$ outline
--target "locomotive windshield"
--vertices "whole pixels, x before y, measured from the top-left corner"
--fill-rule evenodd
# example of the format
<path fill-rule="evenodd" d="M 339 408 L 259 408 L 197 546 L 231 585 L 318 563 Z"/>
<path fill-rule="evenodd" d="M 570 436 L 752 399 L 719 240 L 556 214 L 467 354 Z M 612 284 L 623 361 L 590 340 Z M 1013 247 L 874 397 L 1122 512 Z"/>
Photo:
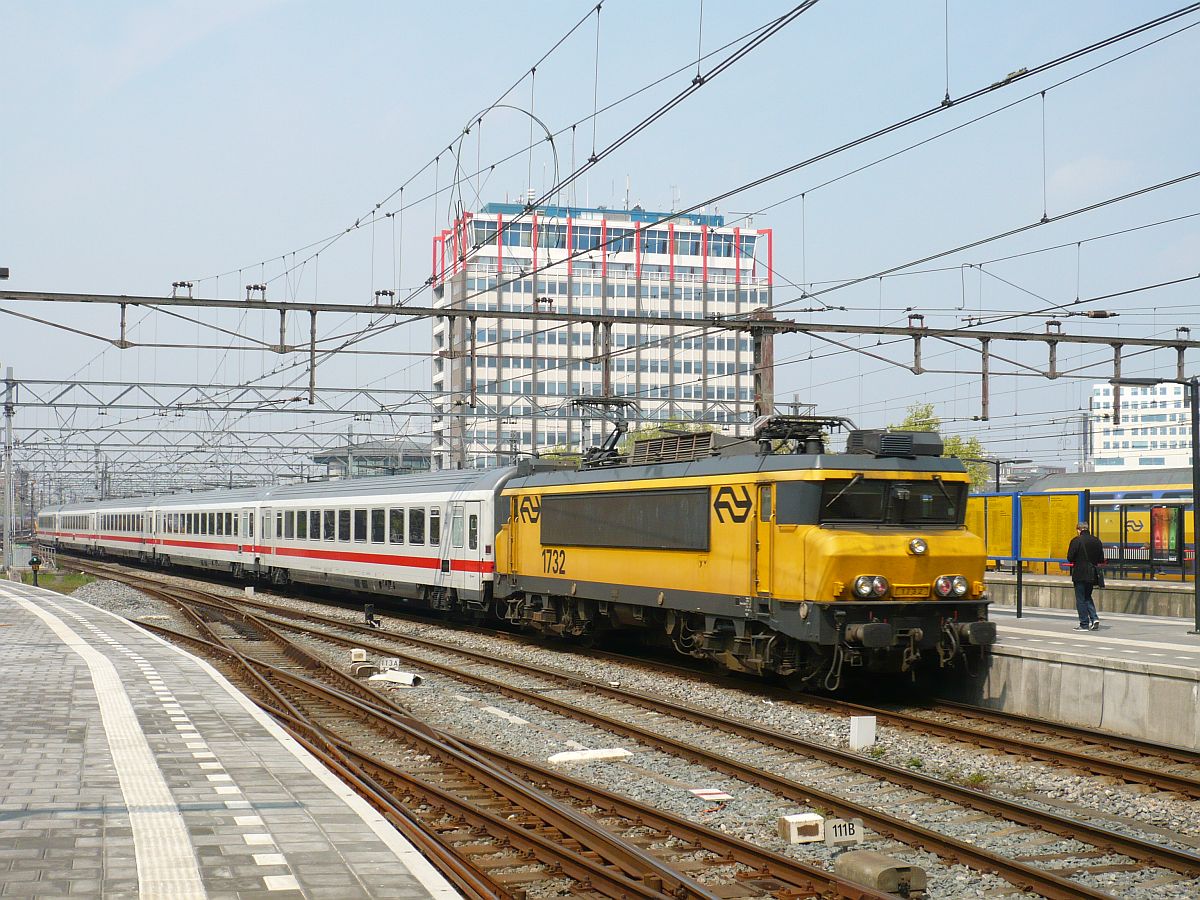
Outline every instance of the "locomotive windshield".
<path fill-rule="evenodd" d="M 831 479 L 823 483 L 819 517 L 819 523 L 934 524 L 961 524 L 964 518 L 966 485 L 958 482 L 948 483 L 936 476 L 932 481 L 902 481 L 864 478 L 861 474 L 849 479 Z"/>

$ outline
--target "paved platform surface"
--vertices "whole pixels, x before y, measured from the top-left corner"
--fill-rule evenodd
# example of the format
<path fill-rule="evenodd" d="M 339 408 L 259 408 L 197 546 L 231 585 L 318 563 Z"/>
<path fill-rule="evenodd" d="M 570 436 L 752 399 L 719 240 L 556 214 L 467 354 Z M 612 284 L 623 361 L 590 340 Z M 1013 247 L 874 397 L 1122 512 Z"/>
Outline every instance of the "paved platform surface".
<path fill-rule="evenodd" d="M 998 623 L 999 644 L 1010 649 L 1024 648 L 1083 654 L 1093 660 L 1136 661 L 1200 670 L 1200 636 L 1187 633 L 1195 626 L 1192 619 L 1131 614 L 1101 613 L 1101 627 L 1096 632 L 1076 632 L 1072 630 L 1079 624 L 1075 610 L 1025 609 L 1021 618 L 1017 618 L 1013 607 L 991 605 L 988 616 Z"/>
<path fill-rule="evenodd" d="M 459 895 L 406 840 L 204 662 L 89 604 L 36 588 L 0 580 L 0 897 L 338 898 L 453 898 Z"/>

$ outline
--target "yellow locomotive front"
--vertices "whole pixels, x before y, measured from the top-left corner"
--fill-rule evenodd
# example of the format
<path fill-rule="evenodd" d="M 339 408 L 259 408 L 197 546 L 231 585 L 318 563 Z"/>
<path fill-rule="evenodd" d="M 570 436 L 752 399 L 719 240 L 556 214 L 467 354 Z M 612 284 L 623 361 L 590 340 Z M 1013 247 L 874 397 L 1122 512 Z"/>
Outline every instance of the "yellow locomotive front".
<path fill-rule="evenodd" d="M 836 689 L 846 671 L 907 672 L 920 666 L 943 667 L 994 641 L 994 626 L 986 620 L 983 543 L 963 526 L 968 480 L 960 462 L 941 457 L 937 436 L 853 432 L 850 453 L 829 455 L 813 436 L 817 421 L 785 417 L 761 425 L 757 442 L 692 452 L 687 459 L 597 466 L 574 472 L 548 472 L 515 479 L 507 487 L 508 517 L 497 543 L 497 606 L 505 618 L 551 634 L 585 636 L 616 629 L 635 629 L 688 655 L 712 659 L 733 670 L 779 674 L 805 685 Z"/>

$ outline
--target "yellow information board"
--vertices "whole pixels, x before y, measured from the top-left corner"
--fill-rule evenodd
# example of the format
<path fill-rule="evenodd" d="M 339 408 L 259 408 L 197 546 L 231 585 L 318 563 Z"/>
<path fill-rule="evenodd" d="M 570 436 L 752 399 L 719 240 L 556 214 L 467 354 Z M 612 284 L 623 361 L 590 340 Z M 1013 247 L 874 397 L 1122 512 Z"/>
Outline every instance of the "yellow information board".
<path fill-rule="evenodd" d="M 984 539 L 987 556 L 992 559 L 1064 560 L 1068 543 L 1075 535 L 1075 529 L 1081 514 L 1081 495 L 1077 493 L 1053 494 L 969 496 L 965 523 L 968 529 Z M 1020 532 L 1017 546 L 1013 547 L 1014 501 L 1020 504 Z"/>

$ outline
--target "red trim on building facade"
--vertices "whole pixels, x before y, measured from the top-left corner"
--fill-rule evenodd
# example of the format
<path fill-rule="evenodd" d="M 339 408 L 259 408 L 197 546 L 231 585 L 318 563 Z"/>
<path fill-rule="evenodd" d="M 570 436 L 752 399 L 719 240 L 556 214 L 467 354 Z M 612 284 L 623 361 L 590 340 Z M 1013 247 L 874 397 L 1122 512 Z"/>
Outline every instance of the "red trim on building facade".
<path fill-rule="evenodd" d="M 602 253 L 601 262 L 601 273 L 602 279 L 606 278 L 607 272 L 607 259 L 608 255 L 607 238 L 607 220 L 602 218 L 600 228 L 600 248 Z"/>
<path fill-rule="evenodd" d="M 538 266 L 538 223 L 537 210 L 532 211 L 532 223 L 531 227 L 532 231 L 531 239 L 532 255 L 532 268 L 536 274 Z M 537 279 L 535 274 L 534 281 L 534 295 L 536 298 L 536 293 Z"/>
<path fill-rule="evenodd" d="M 675 255 L 676 251 L 675 236 L 675 226 L 673 222 L 668 224 L 668 241 L 669 263 L 669 281 L 673 283 L 675 276 Z"/>
<path fill-rule="evenodd" d="M 735 284 L 740 284 L 740 229 L 735 227 L 733 239 L 734 244 Z"/>
<path fill-rule="evenodd" d="M 768 287 L 773 285 L 773 276 L 774 272 L 773 265 L 773 229 L 762 229 L 758 233 L 766 236 L 767 246 L 767 270 L 766 275 Z"/>
<path fill-rule="evenodd" d="M 503 214 L 497 214 L 497 234 L 496 238 L 497 258 L 497 278 L 498 284 L 502 280 L 503 270 L 503 240 L 504 236 L 503 219 Z"/>
<path fill-rule="evenodd" d="M 640 280 L 641 276 L 641 250 L 642 246 L 641 229 L 641 223 L 635 223 L 635 279 Z"/>

